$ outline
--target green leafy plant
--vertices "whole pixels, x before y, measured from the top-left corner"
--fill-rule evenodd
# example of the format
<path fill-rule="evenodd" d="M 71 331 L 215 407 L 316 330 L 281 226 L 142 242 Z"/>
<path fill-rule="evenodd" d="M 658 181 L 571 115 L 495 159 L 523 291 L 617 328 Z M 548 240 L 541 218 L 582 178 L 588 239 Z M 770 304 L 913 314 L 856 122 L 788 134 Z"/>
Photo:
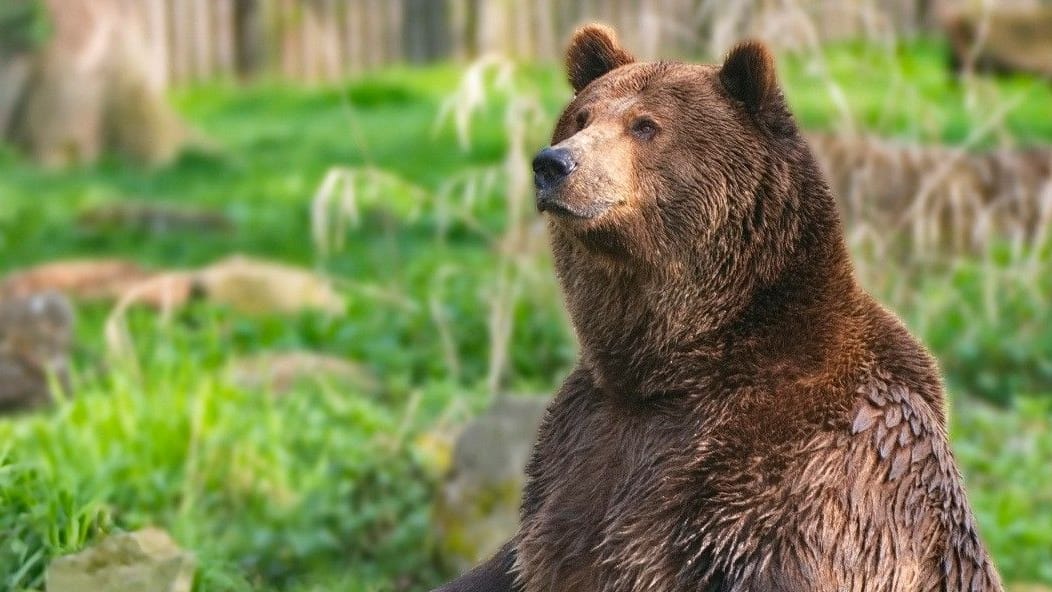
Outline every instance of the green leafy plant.
<path fill-rule="evenodd" d="M 8 0 L 0 6 L 0 51 L 16 53 L 30 51 L 43 45 L 49 39 L 52 32 L 52 25 L 46 8 L 42 0 Z"/>

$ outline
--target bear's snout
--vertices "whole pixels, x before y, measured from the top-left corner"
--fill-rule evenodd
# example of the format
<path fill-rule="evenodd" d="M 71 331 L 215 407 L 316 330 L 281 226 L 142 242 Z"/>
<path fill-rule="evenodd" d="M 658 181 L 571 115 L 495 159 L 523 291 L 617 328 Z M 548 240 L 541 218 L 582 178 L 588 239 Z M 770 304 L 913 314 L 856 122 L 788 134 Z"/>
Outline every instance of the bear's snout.
<path fill-rule="evenodd" d="M 569 149 L 548 147 L 541 150 L 534 159 L 532 165 L 534 173 L 534 182 L 537 189 L 542 191 L 554 188 L 578 167 Z"/>

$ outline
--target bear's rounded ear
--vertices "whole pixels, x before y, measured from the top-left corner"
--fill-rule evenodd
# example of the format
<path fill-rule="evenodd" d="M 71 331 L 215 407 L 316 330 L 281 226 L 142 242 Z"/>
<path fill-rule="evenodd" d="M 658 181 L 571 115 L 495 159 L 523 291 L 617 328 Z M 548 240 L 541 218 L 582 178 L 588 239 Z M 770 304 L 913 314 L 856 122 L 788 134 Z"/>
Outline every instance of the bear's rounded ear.
<path fill-rule="evenodd" d="M 719 79 L 730 96 L 744 104 L 748 110 L 755 113 L 762 110 L 777 94 L 777 82 L 773 55 L 764 43 L 757 41 L 747 41 L 739 44 L 730 51 L 719 72 Z"/>
<path fill-rule="evenodd" d="M 576 30 L 571 39 L 566 56 L 566 64 L 569 80 L 576 94 L 586 87 L 592 81 L 621 66 L 634 62 L 635 58 L 618 44 L 615 32 L 609 27 L 597 24 L 589 24 Z"/>

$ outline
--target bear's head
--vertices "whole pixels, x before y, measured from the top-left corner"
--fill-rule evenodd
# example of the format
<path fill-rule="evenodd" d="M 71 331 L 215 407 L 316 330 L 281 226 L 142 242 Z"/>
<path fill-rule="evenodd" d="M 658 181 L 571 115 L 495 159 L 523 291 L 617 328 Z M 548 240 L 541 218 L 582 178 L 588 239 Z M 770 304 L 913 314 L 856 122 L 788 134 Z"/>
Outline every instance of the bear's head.
<path fill-rule="evenodd" d="M 647 352 L 695 351 L 716 333 L 744 320 L 759 301 L 793 300 L 805 281 L 817 295 L 830 274 L 847 270 L 836 206 L 788 108 L 777 81 L 773 57 L 763 43 L 745 42 L 731 50 L 721 65 L 636 61 L 606 26 L 588 25 L 574 33 L 566 57 L 568 76 L 575 94 L 556 124 L 551 147 L 543 149 L 534 160 L 537 207 L 548 219 L 556 266 L 585 358 L 598 356 L 620 370 L 655 360 Z"/>

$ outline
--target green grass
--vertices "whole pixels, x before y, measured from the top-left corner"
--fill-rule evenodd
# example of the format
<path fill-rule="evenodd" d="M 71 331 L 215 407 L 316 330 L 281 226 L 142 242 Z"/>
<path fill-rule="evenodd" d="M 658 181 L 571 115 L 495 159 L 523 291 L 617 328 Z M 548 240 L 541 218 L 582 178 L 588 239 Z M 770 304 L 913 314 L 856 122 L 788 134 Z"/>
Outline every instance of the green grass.
<path fill-rule="evenodd" d="M 904 45 L 880 46 L 858 43 L 845 43 L 819 55 L 803 54 L 782 61 L 781 68 L 789 99 L 799 120 L 805 127 L 815 129 L 842 129 L 847 125 L 862 130 L 875 130 L 886 136 L 931 142 L 967 143 L 984 147 L 998 140 L 1026 144 L 1047 143 L 1052 136 L 1052 87 L 1047 81 L 1020 75 L 959 81 L 947 67 L 947 51 L 940 42 L 921 41 Z M 979 130 L 987 132 L 973 137 Z"/>
<path fill-rule="evenodd" d="M 177 92 L 173 102 L 209 141 L 167 168 L 147 172 L 113 159 L 89 168 L 57 173 L 37 170 L 9 151 L 0 154 L 0 271 L 66 256 L 123 256 L 156 266 L 197 266 L 237 250 L 322 269 L 337 276 L 348 301 L 346 316 L 247 317 L 197 304 L 166 323 L 140 310 L 129 319 L 136 346 L 135 364 L 108 359 L 100 330 L 108 310 L 99 304 L 79 307 L 76 396 L 45 412 L 0 421 L 0 591 L 42 587 L 42 570 L 51 556 L 78 549 L 100 533 L 155 524 L 166 528 L 201 560 L 198 590 L 343 590 L 420 589 L 446 575 L 430 549 L 428 507 L 437 475 L 417 443 L 420 434 L 461 422 L 486 404 L 490 348 L 487 317 L 502 256 L 485 233 L 499 234 L 507 223 L 502 177 L 472 205 L 450 198 L 456 215 L 447 220 L 435 201 L 452 180 L 481 170 L 498 170 L 508 151 L 503 102 L 495 96 L 473 120 L 469 149 L 460 149 L 453 125 L 435 125 L 442 103 L 457 87 L 460 70 L 446 66 L 382 71 L 339 87 L 291 88 L 272 83 L 246 89 L 214 85 Z M 1046 552 L 1052 545 L 1052 489 L 1043 466 L 1052 455 L 1052 325 L 1050 276 L 1022 277 L 1013 263 L 975 259 L 921 275 L 910 298 L 898 302 L 902 314 L 939 357 L 955 395 L 952 433 L 983 531 L 1007 579 L 1052 583 Z M 832 98 L 839 86 L 847 98 L 852 122 L 887 135 L 983 144 L 1003 135 L 1025 143 L 1052 141 L 1052 88 L 1024 78 L 957 85 L 944 74 L 939 46 L 923 43 L 891 51 L 847 44 L 826 51 L 827 77 L 799 57 L 782 60 L 783 80 L 800 120 L 813 129 L 843 125 Z M 515 302 L 506 390 L 549 393 L 573 360 L 574 350 L 545 253 L 540 253 Z M 304 347 L 359 360 L 381 379 L 377 393 L 347 393 L 321 387 L 277 398 L 231 385 L 223 370 L 231 358 L 248 351 Z M 309 215 L 312 194 L 331 165 L 378 167 L 400 179 L 374 188 L 342 251 L 322 258 L 312 245 Z M 234 218 L 234 232 L 182 231 L 159 235 L 113 228 L 95 232 L 75 226 L 82 209 L 119 200 L 155 201 L 215 208 Z M 547 66 L 521 70 L 518 88 L 535 93 L 551 118 L 568 95 L 560 72 Z M 993 134 L 972 137 L 999 105 L 1013 105 Z M 435 305 L 451 332 L 452 353 L 443 346 Z M 1001 403 L 994 408 L 964 395 L 978 395 Z M 998 279 L 996 296 L 989 296 L 991 273 Z M 544 144 L 543 131 L 529 141 Z"/>
<path fill-rule="evenodd" d="M 9 447 L 0 486 L 5 514 L 4 548 L 5 584 L 16 587 L 30 583 L 47 557 L 32 553 L 75 550 L 94 534 L 118 526 L 126 529 L 161 523 L 202 559 L 200 590 L 244 590 L 291 585 L 302 576 L 336 566 L 370 579 L 386 574 L 413 573 L 418 581 L 434 578 L 435 570 L 422 554 L 429 481 L 412 459 L 406 439 L 420 427 L 406 421 L 396 401 L 322 389 L 280 399 L 240 390 L 221 380 L 208 364 L 195 364 L 186 347 L 171 346 L 157 350 L 142 383 L 119 371 L 81 391 L 78 397 L 49 414 L 4 425 L 2 434 Z M 27 567 L 25 579 L 12 575 L 11 567 Z"/>

